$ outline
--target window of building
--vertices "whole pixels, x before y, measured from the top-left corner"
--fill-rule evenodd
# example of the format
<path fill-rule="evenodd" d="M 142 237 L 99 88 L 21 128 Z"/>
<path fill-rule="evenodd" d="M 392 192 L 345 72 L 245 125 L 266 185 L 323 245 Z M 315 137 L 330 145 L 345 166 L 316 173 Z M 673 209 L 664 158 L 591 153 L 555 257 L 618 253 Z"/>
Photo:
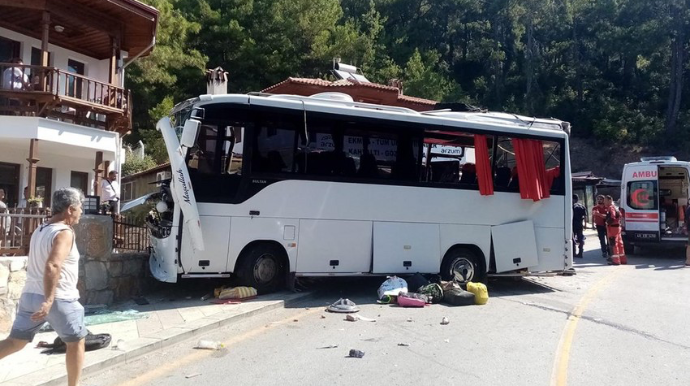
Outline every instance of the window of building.
<path fill-rule="evenodd" d="M 122 184 L 122 201 L 124 202 L 131 201 L 134 197 L 134 182 L 127 182 Z"/>
<path fill-rule="evenodd" d="M 20 57 L 20 46 L 21 48 L 20 42 L 9 39 L 0 36 L 0 62 L 8 63 L 14 58 Z"/>
<path fill-rule="evenodd" d="M 74 188 L 80 189 L 85 195 L 88 194 L 88 173 L 84 172 L 72 171 L 70 177 L 70 186 Z"/>
<path fill-rule="evenodd" d="M 35 197 L 43 197 L 43 207 L 51 207 L 52 189 L 52 181 L 53 169 L 51 168 L 38 167 L 36 170 L 36 184 Z"/>

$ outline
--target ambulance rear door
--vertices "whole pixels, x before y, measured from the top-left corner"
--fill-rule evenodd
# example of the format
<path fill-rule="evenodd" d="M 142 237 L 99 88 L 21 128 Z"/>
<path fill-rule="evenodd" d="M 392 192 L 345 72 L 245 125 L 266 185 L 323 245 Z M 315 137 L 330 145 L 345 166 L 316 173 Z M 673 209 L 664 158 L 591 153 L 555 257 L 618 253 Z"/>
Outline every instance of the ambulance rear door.
<path fill-rule="evenodd" d="M 626 242 L 658 242 L 660 238 L 660 222 L 658 168 L 659 164 L 651 163 L 640 163 L 636 164 L 628 164 L 624 169 L 621 190 L 621 207 L 624 211 L 625 236 Z"/>

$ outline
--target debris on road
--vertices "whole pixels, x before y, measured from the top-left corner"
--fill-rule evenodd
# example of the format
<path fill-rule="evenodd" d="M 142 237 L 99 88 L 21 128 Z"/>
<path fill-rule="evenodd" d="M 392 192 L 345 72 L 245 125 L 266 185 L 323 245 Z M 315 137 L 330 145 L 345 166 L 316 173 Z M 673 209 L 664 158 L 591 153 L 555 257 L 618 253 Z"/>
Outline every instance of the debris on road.
<path fill-rule="evenodd" d="M 443 317 L 441 323 L 439 324 L 444 325 L 448 325 L 449 323 L 449 319 L 447 317 Z"/>
<path fill-rule="evenodd" d="M 349 321 L 353 322 L 358 321 L 372 322 L 376 322 L 376 319 L 372 319 L 358 315 L 347 314 L 349 315 L 346 315 L 346 320 Z"/>
<path fill-rule="evenodd" d="M 355 303 L 348 299 L 342 299 L 342 298 L 327 307 L 327 311 L 337 313 L 354 313 L 359 311 L 359 309 Z"/>
<path fill-rule="evenodd" d="M 321 347 L 318 349 L 329 349 L 338 348 L 338 345 L 329 345 L 327 346 Z"/>
<path fill-rule="evenodd" d="M 327 317 L 325 315 L 321 315 L 321 319 L 325 319 Z"/>
<path fill-rule="evenodd" d="M 210 293 L 208 293 L 202 296 L 200 300 L 203 301 L 205 301 L 213 297 L 215 295 L 212 292 Z"/>
<path fill-rule="evenodd" d="M 407 320 L 407 322 L 413 322 L 413 319 L 410 317 L 408 317 Z"/>
<path fill-rule="evenodd" d="M 407 343 L 398 343 L 398 346 L 407 347 L 411 346 Z"/>
<path fill-rule="evenodd" d="M 467 290 L 475 295 L 475 304 L 481 305 L 485 305 L 488 301 L 489 297 L 487 288 L 485 284 L 481 283 L 467 282 Z"/>
<path fill-rule="evenodd" d="M 188 378 L 193 378 L 201 375 L 201 373 L 194 373 L 186 375 L 185 374 L 185 378 L 190 379 Z"/>
<path fill-rule="evenodd" d="M 351 349 L 349 352 L 349 357 L 356 358 L 361 358 L 363 357 L 365 353 L 362 351 L 354 349 Z"/>
<path fill-rule="evenodd" d="M 217 341 L 203 340 L 199 340 L 197 346 L 194 348 L 198 349 L 217 350 L 221 350 L 224 346 L 221 342 Z"/>
<path fill-rule="evenodd" d="M 430 299 L 425 295 L 416 293 L 406 292 L 401 292 L 398 294 L 397 301 L 398 305 L 402 307 L 424 307 L 428 303 L 430 303 Z"/>
<path fill-rule="evenodd" d="M 379 301 L 383 299 L 385 295 L 396 296 L 401 292 L 408 292 L 407 282 L 403 279 L 395 276 L 391 276 L 384 281 L 379 288 L 377 292 Z"/>

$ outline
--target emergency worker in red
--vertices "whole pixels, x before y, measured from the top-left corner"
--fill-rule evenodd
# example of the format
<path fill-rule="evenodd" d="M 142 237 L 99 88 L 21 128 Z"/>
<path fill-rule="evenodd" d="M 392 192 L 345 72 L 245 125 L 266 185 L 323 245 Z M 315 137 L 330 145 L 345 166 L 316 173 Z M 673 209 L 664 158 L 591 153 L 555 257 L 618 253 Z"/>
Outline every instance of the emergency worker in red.
<path fill-rule="evenodd" d="M 608 209 L 604 202 L 605 199 L 603 195 L 598 195 L 596 199 L 597 203 L 592 209 L 592 222 L 595 226 L 599 240 L 603 259 L 604 258 L 608 258 L 610 254 L 607 243 L 606 215 L 608 211 L 606 210 Z"/>
<path fill-rule="evenodd" d="M 627 258 L 625 255 L 624 245 L 622 239 L 620 222 L 621 214 L 619 210 L 613 205 L 613 198 L 608 195 L 605 198 L 605 204 L 607 208 L 606 220 L 607 230 L 607 236 L 608 236 L 612 254 L 609 260 L 609 264 L 614 265 L 627 264 Z"/>

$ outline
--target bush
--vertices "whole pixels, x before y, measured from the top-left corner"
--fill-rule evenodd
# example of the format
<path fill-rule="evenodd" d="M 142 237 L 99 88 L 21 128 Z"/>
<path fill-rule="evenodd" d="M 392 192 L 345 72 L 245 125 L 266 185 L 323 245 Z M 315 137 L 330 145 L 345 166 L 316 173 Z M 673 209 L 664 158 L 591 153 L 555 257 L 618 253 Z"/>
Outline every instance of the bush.
<path fill-rule="evenodd" d="M 136 158 L 131 156 L 127 158 L 125 163 L 122 166 L 122 177 L 136 173 L 155 167 L 157 165 L 153 158 L 147 155 L 142 159 Z"/>

